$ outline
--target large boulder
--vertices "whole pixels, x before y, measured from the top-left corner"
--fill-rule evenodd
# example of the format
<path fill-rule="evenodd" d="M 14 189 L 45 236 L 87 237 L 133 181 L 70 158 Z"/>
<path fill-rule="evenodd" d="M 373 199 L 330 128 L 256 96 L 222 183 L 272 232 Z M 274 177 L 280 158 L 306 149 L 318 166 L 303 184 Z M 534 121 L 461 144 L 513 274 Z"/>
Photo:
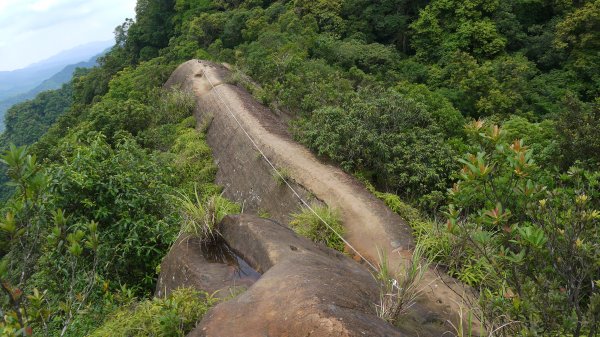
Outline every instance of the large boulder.
<path fill-rule="evenodd" d="M 209 311 L 197 328 L 187 336 L 193 337 L 202 336 L 210 337 L 297 336 L 405 336 L 402 332 L 376 316 L 375 307 L 379 297 L 378 285 L 367 269 L 350 258 L 329 248 L 316 246 L 313 242 L 298 236 L 288 228 L 274 221 L 247 215 L 226 217 L 220 225 L 220 231 L 228 245 L 255 269 L 264 275 L 245 292 L 233 299 L 219 304 Z"/>

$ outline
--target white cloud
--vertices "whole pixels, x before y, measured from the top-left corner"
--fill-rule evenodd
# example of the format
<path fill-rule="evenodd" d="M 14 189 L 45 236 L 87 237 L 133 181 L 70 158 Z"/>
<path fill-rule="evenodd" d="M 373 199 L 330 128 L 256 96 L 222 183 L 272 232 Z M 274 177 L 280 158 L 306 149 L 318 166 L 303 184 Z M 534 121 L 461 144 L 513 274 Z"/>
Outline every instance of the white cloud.
<path fill-rule="evenodd" d="M 115 27 L 123 22 L 125 18 L 134 16 L 135 0 L 0 0 L 0 70 L 7 70 L 20 68 L 49 57 L 63 50 L 94 41 L 105 41 L 113 38 L 113 32 Z"/>
<path fill-rule="evenodd" d="M 40 0 L 32 3 L 28 5 L 28 9 L 35 11 L 40 12 L 46 11 L 52 7 L 57 5 L 59 1 L 53 0 Z"/>

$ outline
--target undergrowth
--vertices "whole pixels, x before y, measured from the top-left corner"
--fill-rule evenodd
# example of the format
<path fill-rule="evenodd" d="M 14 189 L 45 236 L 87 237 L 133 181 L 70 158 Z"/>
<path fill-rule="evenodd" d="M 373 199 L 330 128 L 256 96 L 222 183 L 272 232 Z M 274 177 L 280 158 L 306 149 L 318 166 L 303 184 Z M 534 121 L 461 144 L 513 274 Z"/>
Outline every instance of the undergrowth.
<path fill-rule="evenodd" d="M 102 326 L 88 336 L 93 337 L 124 336 L 133 337 L 159 336 L 168 337 L 184 336 L 193 329 L 206 312 L 217 303 L 218 299 L 205 292 L 197 291 L 190 288 L 181 288 L 176 290 L 165 299 L 157 298 L 132 303 L 128 306 L 120 308 L 107 319 Z"/>
<path fill-rule="evenodd" d="M 315 242 L 322 243 L 333 249 L 343 252 L 345 245 L 341 237 L 335 234 L 322 220 L 326 221 L 339 235 L 344 235 L 344 230 L 339 213 L 338 211 L 327 206 L 316 205 L 314 203 L 311 207 L 315 213 L 308 208 L 303 208 L 300 212 L 292 214 L 292 221 L 289 223 L 296 233 L 308 238 Z"/>

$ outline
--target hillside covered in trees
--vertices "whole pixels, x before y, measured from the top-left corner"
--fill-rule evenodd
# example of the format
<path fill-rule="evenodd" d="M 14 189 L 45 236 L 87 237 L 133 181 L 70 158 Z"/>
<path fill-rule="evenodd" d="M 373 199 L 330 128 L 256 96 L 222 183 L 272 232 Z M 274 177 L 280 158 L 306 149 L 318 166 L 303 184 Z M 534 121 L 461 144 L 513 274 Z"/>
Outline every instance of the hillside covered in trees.
<path fill-rule="evenodd" d="M 144 300 L 152 296 L 159 264 L 180 228 L 181 216 L 175 197 L 199 195 L 204 201 L 219 194 L 210 150 L 191 116 L 195 100 L 188 93 L 162 90 L 162 85 L 177 65 L 194 57 L 233 64 L 232 82 L 248 89 L 264 105 L 291 116 L 290 128 L 297 140 L 321 156 L 360 178 L 372 191 L 409 222 L 428 255 L 459 280 L 479 290 L 478 318 L 499 336 L 597 336 L 600 329 L 600 1 L 482 0 L 381 0 L 298 0 L 292 1 L 138 0 L 135 20 L 127 20 L 115 30 L 115 47 L 99 60 L 99 67 L 77 73 L 71 83 L 8 110 L 2 144 L 7 150 L 3 157 L 11 194 L 3 204 L 0 226 L 0 276 L 3 292 L 0 334 L 84 336 L 136 304 L 152 309 L 158 335 L 185 335 L 198 317 L 181 315 L 180 300 L 205 311 L 204 304 L 185 300 L 187 292 L 168 302 Z"/>

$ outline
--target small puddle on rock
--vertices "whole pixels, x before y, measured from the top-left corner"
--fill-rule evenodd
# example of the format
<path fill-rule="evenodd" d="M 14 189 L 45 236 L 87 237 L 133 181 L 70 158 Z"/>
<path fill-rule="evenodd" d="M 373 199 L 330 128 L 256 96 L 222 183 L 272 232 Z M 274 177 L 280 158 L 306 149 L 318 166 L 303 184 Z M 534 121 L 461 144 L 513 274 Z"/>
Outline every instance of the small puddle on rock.
<path fill-rule="evenodd" d="M 206 245 L 201 245 L 202 254 L 207 261 L 211 263 L 224 264 L 231 268 L 231 277 L 228 281 L 237 284 L 249 286 L 257 281 L 261 276 L 261 274 L 255 270 L 244 260 L 239 256 L 222 240 L 220 241 Z"/>
<path fill-rule="evenodd" d="M 240 257 L 236 255 L 234 255 L 236 259 L 237 263 L 236 275 L 241 279 L 243 278 L 248 279 L 254 280 L 255 283 L 261 276 L 262 275 L 255 270 L 244 260 Z"/>

